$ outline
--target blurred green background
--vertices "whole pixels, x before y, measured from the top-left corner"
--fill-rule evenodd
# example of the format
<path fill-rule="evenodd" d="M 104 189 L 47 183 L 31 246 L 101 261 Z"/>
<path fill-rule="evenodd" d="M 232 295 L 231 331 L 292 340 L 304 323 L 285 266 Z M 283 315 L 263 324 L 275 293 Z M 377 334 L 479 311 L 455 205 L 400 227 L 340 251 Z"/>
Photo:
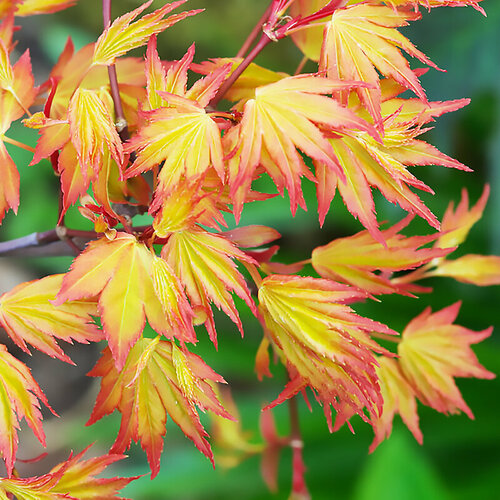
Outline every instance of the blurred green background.
<path fill-rule="evenodd" d="M 425 443 L 421 448 L 396 416 L 392 437 L 368 456 L 372 433 L 370 427 L 353 418 L 354 436 L 345 428 L 330 436 L 321 409 L 315 404 L 311 414 L 300 401 L 300 416 L 305 444 L 306 480 L 314 499 L 387 500 L 494 500 L 500 497 L 500 381 L 462 379 L 457 382 L 477 420 L 471 421 L 465 415 L 446 417 L 420 405 L 419 412 Z M 416 175 L 434 188 L 436 196 L 421 196 L 439 217 L 451 199 L 457 203 L 464 185 L 475 203 L 487 181 L 493 190 L 483 219 L 474 228 L 459 253 L 500 254 L 500 57 L 500 1 L 484 0 L 487 19 L 470 8 L 445 8 L 423 13 L 423 20 L 405 29 L 404 33 L 446 73 L 431 70 L 421 79 L 431 101 L 468 97 L 473 101 L 465 110 L 440 118 L 426 140 L 476 170 L 472 175 L 439 167 L 414 168 Z M 289 450 L 284 450 L 279 471 L 279 493 L 269 493 L 260 477 L 260 458 L 253 455 L 231 470 L 213 467 L 169 421 L 161 472 L 153 482 L 149 480 L 145 455 L 138 445 L 129 450 L 130 459 L 115 467 L 113 473 L 123 475 L 147 474 L 124 490 L 122 495 L 138 500 L 180 499 L 185 500 L 287 498 L 290 490 L 291 458 Z M 88 391 L 81 370 L 35 355 L 33 372 L 56 409 L 62 410 L 62 421 L 47 421 L 48 445 L 54 461 L 62 459 L 72 447 L 76 452 L 94 440 L 94 453 L 105 453 L 115 438 L 119 423 L 116 414 L 84 430 L 96 389 L 93 385 Z M 273 368 L 274 378 L 259 384 L 253 373 L 254 357 L 262 334 L 258 324 L 245 307 L 241 307 L 246 337 L 242 340 L 232 322 L 218 314 L 219 352 L 205 339 L 194 350 L 230 382 L 244 428 L 252 434 L 251 442 L 259 443 L 258 419 L 261 407 L 279 394 L 285 382 L 283 370 Z M 179 59 L 194 40 L 196 44 L 196 62 L 212 57 L 233 56 L 268 3 L 264 0 L 190 0 L 185 8 L 206 7 L 205 13 L 177 24 L 159 37 L 159 49 L 162 59 Z M 359 230 L 361 225 L 349 215 L 337 197 L 321 233 L 318 225 L 314 192 L 311 184 L 304 184 L 309 211 L 299 210 L 295 218 L 290 215 L 287 199 L 276 198 L 267 203 L 255 203 L 245 208 L 241 224 L 257 223 L 271 226 L 281 231 L 283 248 L 279 255 L 285 263 L 308 258 L 313 247 Z M 436 310 L 463 299 L 459 323 L 476 330 L 500 325 L 499 287 L 477 288 L 443 279 L 430 282 L 436 293 L 419 298 L 385 297 L 382 302 L 361 304 L 356 310 L 399 330 L 428 304 Z M 23 32 L 19 48 L 31 46 L 34 68 L 41 82 L 70 34 L 77 47 L 96 39 L 101 29 L 100 0 L 80 0 L 76 7 L 54 15 L 22 20 Z M 30 154 L 8 146 L 20 169 L 22 178 L 21 203 L 18 216 L 9 213 L 0 229 L 3 240 L 55 227 L 57 182 L 48 163 L 29 168 Z M 256 61 L 273 69 L 293 72 L 302 56 L 289 40 L 272 45 Z M 474 348 L 481 362 L 489 370 L 500 374 L 500 343 L 497 331 L 492 337 Z M 68 270 L 70 258 L 49 258 L 7 262 L 11 265 L 28 265 L 33 276 Z M 399 221 L 403 213 L 377 197 L 378 220 Z M 97 357 L 97 350 L 86 347 L 77 358 L 87 372 Z M 274 411 L 281 434 L 288 431 L 288 409 L 284 406 Z M 137 6 L 140 1 L 124 0 L 113 4 L 114 17 Z M 35 143 L 36 134 L 19 126 L 8 134 Z M 414 221 L 410 229 L 422 235 L 430 230 L 424 222 Z M 69 224 L 81 228 L 81 221 L 75 213 L 69 214 Z M 64 387 L 54 381 L 54 373 L 64 370 L 57 378 L 67 383 Z M 47 460 L 39 464 L 45 470 Z M 156 8 L 164 2 L 154 1 Z"/>

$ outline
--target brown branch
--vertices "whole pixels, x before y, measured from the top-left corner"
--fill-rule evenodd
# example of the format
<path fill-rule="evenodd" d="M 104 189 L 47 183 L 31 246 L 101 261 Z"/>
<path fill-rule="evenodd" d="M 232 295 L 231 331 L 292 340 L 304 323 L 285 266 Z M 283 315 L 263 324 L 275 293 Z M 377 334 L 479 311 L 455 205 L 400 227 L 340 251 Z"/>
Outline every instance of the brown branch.
<path fill-rule="evenodd" d="M 67 232 L 67 237 L 73 239 L 71 248 L 66 241 L 60 236 L 60 230 L 53 229 L 45 232 L 35 233 L 16 239 L 3 242 L 0 242 L 0 256 L 31 257 L 62 256 L 75 256 L 75 245 L 80 252 L 87 242 L 96 237 L 97 233 L 93 232 L 79 232 L 79 235 L 71 235 L 69 229 Z"/>
<path fill-rule="evenodd" d="M 102 236 L 102 234 L 94 231 L 90 231 L 71 229 L 62 226 L 58 226 L 51 230 L 43 232 L 37 232 L 15 239 L 3 242 L 0 242 L 0 256 L 29 257 L 68 256 L 74 256 L 76 252 L 81 252 L 87 243 Z M 132 233 L 139 234 L 151 229 L 150 225 L 138 226 L 129 228 Z"/>

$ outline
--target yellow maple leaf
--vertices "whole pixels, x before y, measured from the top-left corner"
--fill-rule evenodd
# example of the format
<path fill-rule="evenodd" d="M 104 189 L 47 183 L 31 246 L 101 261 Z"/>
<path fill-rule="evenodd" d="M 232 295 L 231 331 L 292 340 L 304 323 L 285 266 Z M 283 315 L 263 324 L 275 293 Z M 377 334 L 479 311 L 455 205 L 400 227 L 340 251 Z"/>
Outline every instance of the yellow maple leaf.
<path fill-rule="evenodd" d="M 393 419 L 396 413 L 400 414 L 404 422 L 421 445 L 423 441 L 423 436 L 419 426 L 419 421 L 417 410 L 416 396 L 414 390 L 401 371 L 398 362 L 395 360 L 384 356 L 378 358 L 379 365 L 376 370 L 379 377 L 381 392 L 383 399 L 383 406 L 381 414 L 373 423 L 373 427 L 375 434 L 374 439 L 370 446 L 370 452 L 374 451 L 377 446 L 385 439 L 389 437 L 392 431 L 392 427 Z"/>
<path fill-rule="evenodd" d="M 63 274 L 48 276 L 39 280 L 20 284 L 0 297 L 0 323 L 11 338 L 23 351 L 29 352 L 26 343 L 51 356 L 71 363 L 70 359 L 57 344 L 55 338 L 62 339 L 68 342 L 75 340 L 84 343 L 101 340 L 102 336 L 92 321 L 91 315 L 97 315 L 96 303 L 90 300 L 76 300 L 55 307 L 52 303 L 61 286 Z"/>
<path fill-rule="evenodd" d="M 183 19 L 201 12 L 203 9 L 188 11 L 173 15 L 166 19 L 162 19 L 170 12 L 188 0 L 179 0 L 164 6 L 150 14 L 146 15 L 141 19 L 135 22 L 131 22 L 152 4 L 152 0 L 149 0 L 136 9 L 114 20 L 112 24 L 106 28 L 97 41 L 95 47 L 92 61 L 93 65 L 110 65 L 114 64 L 116 58 L 124 54 L 132 49 L 140 47 L 146 44 L 151 36 L 161 32 Z"/>
<path fill-rule="evenodd" d="M 172 267 L 182 282 L 194 308 L 202 312 L 205 317 L 202 321 L 206 324 L 211 340 L 216 344 L 216 333 L 213 315 L 210 305 L 212 303 L 227 314 L 243 334 L 241 321 L 230 291 L 234 291 L 245 302 L 255 314 L 256 308 L 244 279 L 237 269 L 233 259 L 246 263 L 255 264 L 255 261 L 222 236 L 195 227 L 190 229 L 176 232 L 170 235 L 167 244 L 163 247 L 161 255 Z"/>
<path fill-rule="evenodd" d="M 416 75 L 410 68 L 408 62 L 401 53 L 400 49 L 423 62 L 437 69 L 437 67 L 405 37 L 398 32 L 396 28 L 406 26 L 408 20 L 415 20 L 421 17 L 418 12 L 398 11 L 390 7 L 363 2 L 363 3 L 336 10 L 326 26 L 320 61 L 320 69 L 325 71 L 329 77 L 336 79 L 362 81 L 372 84 L 372 87 L 360 87 L 356 89 L 361 100 L 379 127 L 382 119 L 380 111 L 381 97 L 378 74 L 375 68 L 384 75 L 393 79 L 416 94 L 425 101 L 426 97 Z"/>
<path fill-rule="evenodd" d="M 356 83 L 340 82 L 312 75 L 301 75 L 282 79 L 273 83 L 255 89 L 255 98 L 247 101 L 244 107 L 244 114 L 238 132 L 239 137 L 233 151 L 234 159 L 238 161 L 238 169 L 229 171 L 229 181 L 232 196 L 237 197 L 240 187 L 252 179 L 257 165 L 262 164 L 272 178 L 281 195 L 285 187 L 289 191 L 291 211 L 295 213 L 298 204 L 305 207 L 300 183 L 302 175 L 312 180 L 314 176 L 306 166 L 297 150 L 299 149 L 313 159 L 324 164 L 339 175 L 343 176 L 331 145 L 320 129 L 325 128 L 331 132 L 337 132 L 343 129 L 351 129 L 363 130 L 372 135 L 378 137 L 372 126 L 333 99 L 324 95 L 343 89 L 351 88 Z"/>
<path fill-rule="evenodd" d="M 412 101 L 408 104 L 400 104 L 401 99 L 389 99 L 382 104 L 384 135 L 381 141 L 377 141 L 364 131 L 344 133 L 340 132 L 330 141 L 344 175 L 339 178 L 336 172 L 317 162 L 316 169 L 320 221 L 324 220 L 337 188 L 350 212 L 368 229 L 375 239 L 382 241 L 375 213 L 375 207 L 371 187 L 376 187 L 388 201 L 398 205 L 408 212 L 418 215 L 426 220 L 432 227 L 439 229 L 439 220 L 410 188 L 414 188 L 433 193 L 432 189 L 407 170 L 409 166 L 440 165 L 470 172 L 468 167 L 441 152 L 437 148 L 417 138 L 426 130 L 421 127 L 440 114 L 454 110 L 466 104 L 467 100 L 431 103 L 419 105 L 419 100 Z M 446 243 L 442 248 L 456 245 Z"/>
<path fill-rule="evenodd" d="M 0 343 L 0 450 L 9 476 L 12 475 L 18 444 L 17 430 L 19 429 L 19 421 L 24 418 L 41 444 L 45 447 L 45 436 L 42 426 L 42 415 L 40 409 L 40 401 L 56 415 L 50 407 L 45 396 L 31 374 L 27 366 L 9 353 L 4 345 Z"/>
<path fill-rule="evenodd" d="M 100 95 L 95 91 L 82 88 L 77 88 L 70 101 L 68 111 L 69 130 L 71 139 L 78 155 L 79 161 L 84 172 L 89 167 L 98 172 L 104 152 L 104 144 L 106 144 L 112 156 L 118 165 L 122 165 L 124 159 L 122 143 L 115 126 L 111 113 L 110 107 L 106 101 L 107 92 Z"/>
<path fill-rule="evenodd" d="M 110 465 L 126 457 L 124 455 L 114 454 L 109 454 L 82 460 L 83 456 L 90 446 L 76 455 L 70 454 L 69 458 L 53 467 L 49 473 L 40 476 L 28 477 L 13 477 L 0 480 L 0 498 L 9 498 L 13 494 L 17 500 L 61 500 L 65 499 L 96 500 L 120 500 L 115 494 L 138 476 L 129 478 L 116 477 L 110 478 L 99 478 L 95 477 Z"/>
<path fill-rule="evenodd" d="M 264 319 L 266 333 L 289 369 L 291 380 L 281 395 L 270 406 L 280 403 L 308 386 L 314 390 L 319 401 L 324 404 L 324 410 L 330 430 L 337 429 L 354 414 L 359 414 L 363 420 L 369 421 L 381 412 L 382 399 L 375 369 L 377 364 L 374 352 L 387 352 L 371 339 L 369 334 L 376 331 L 391 334 L 395 333 L 386 326 L 355 314 L 346 303 L 362 299 L 365 294 L 350 287 L 328 280 L 295 276 L 271 275 L 264 279 L 259 289 L 259 309 Z M 330 404 L 337 412 L 335 427 L 331 424 Z"/>
<path fill-rule="evenodd" d="M 87 425 L 91 424 L 117 409 L 122 413 L 119 433 L 111 451 L 115 453 L 121 453 L 129 448 L 132 440 L 140 442 L 147 454 L 153 477 L 158 473 L 163 445 L 163 437 L 166 431 L 165 425 L 168 415 L 194 443 L 198 449 L 213 462 L 213 455 L 195 406 L 204 411 L 208 410 L 225 418 L 232 418 L 225 410 L 216 396 L 211 384 L 226 382 L 205 364 L 200 357 L 186 350 L 178 348 L 174 343 L 157 339 L 142 339 L 130 350 L 123 368 L 119 370 L 114 365 L 110 351 L 106 349 L 90 375 L 96 377 L 102 377 L 100 392 L 97 397 L 96 404 Z"/>
<path fill-rule="evenodd" d="M 54 13 L 72 6 L 76 4 L 77 0 L 0 0 L 0 17 L 10 12 L 14 12 L 15 16 L 21 16 L 21 17 L 40 14 Z"/>
<path fill-rule="evenodd" d="M 336 239 L 326 245 L 315 248 L 312 253 L 312 264 L 315 269 L 322 277 L 341 281 L 362 289 L 371 294 L 405 292 L 390 281 L 390 272 L 413 269 L 447 254 L 454 249 L 430 248 L 420 248 L 436 239 L 438 235 L 406 237 L 398 233 L 411 221 L 408 217 L 392 227 L 382 231 L 377 239 L 368 231 L 362 231 L 352 236 Z M 381 270 L 381 274 L 374 273 Z"/>
<path fill-rule="evenodd" d="M 164 162 L 158 176 L 159 182 L 159 193 L 163 196 L 174 189 L 183 176 L 190 181 L 196 180 L 203 176 L 213 164 L 220 177 L 224 176 L 223 155 L 220 130 L 211 113 L 207 113 L 204 109 L 193 102 L 189 111 L 181 112 L 176 109 L 166 108 L 157 109 L 148 113 L 149 124 L 140 129 L 139 133 L 128 142 L 125 149 L 128 152 L 136 151 L 136 160 L 125 172 L 125 178 L 130 178 L 151 169 L 160 163 Z"/>
<path fill-rule="evenodd" d="M 460 282 L 472 284 L 479 286 L 490 286 L 500 284 L 500 257 L 495 255 L 486 255 L 468 254 L 453 260 L 444 259 L 439 261 L 437 267 L 433 270 L 426 272 L 426 276 L 437 276 L 450 277 Z"/>
<path fill-rule="evenodd" d="M 445 247 L 458 246 L 466 239 L 469 232 L 474 224 L 480 220 L 489 197 L 490 188 L 487 183 L 484 187 L 482 195 L 473 207 L 469 207 L 469 199 L 467 190 L 463 188 L 460 202 L 455 209 L 453 202 L 450 202 L 443 217 L 441 225 L 441 233 L 434 246 Z"/>
<path fill-rule="evenodd" d="M 90 243 L 85 250 L 75 259 L 69 272 L 65 275 L 55 303 L 62 304 L 68 300 L 77 300 L 82 298 L 99 296 L 98 305 L 104 331 L 118 368 L 122 367 L 129 351 L 141 335 L 147 317 L 151 325 L 158 333 L 171 337 L 176 337 L 184 341 L 195 341 L 195 336 L 192 324 L 192 312 L 178 281 L 168 264 L 157 257 L 143 244 L 138 242 L 134 236 L 118 232 L 113 240 L 103 238 Z"/>
<path fill-rule="evenodd" d="M 410 322 L 402 333 L 402 340 L 398 345 L 398 353 L 400 357 L 400 365 L 406 378 L 414 389 L 419 399 L 425 404 L 443 413 L 454 414 L 462 411 L 473 419 L 473 414 L 463 399 L 461 394 L 455 383 L 454 377 L 471 377 L 491 379 L 496 376 L 481 366 L 471 348 L 469 344 L 478 343 L 491 335 L 492 327 L 478 333 L 454 323 L 460 309 L 460 301 L 450 306 L 434 313 L 428 308 Z"/>

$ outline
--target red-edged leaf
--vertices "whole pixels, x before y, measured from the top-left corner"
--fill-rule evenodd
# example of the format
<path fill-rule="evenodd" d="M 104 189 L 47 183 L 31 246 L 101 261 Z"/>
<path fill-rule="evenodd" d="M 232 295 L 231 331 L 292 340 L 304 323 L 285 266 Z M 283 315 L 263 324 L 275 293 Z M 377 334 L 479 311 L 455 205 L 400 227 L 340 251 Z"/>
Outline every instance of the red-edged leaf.
<path fill-rule="evenodd" d="M 26 343 L 47 354 L 67 362 L 71 362 L 70 358 L 66 355 L 54 339 L 62 339 L 68 342 L 75 340 L 82 343 L 92 342 L 101 340 L 102 336 L 92 321 L 91 315 L 97 315 L 96 303 L 90 300 L 79 300 L 66 303 L 55 307 L 52 302 L 61 287 L 63 275 L 52 275 L 41 279 L 20 284 L 0 297 L 0 323 L 11 338 L 24 352 L 29 352 Z"/>
<path fill-rule="evenodd" d="M 450 246 L 458 246 L 466 239 L 469 232 L 473 225 L 481 218 L 489 196 L 490 188 L 487 183 L 484 188 L 481 196 L 474 206 L 469 208 L 469 200 L 467 191 L 464 187 L 462 191 L 462 198 L 455 210 L 453 202 L 450 203 L 443 217 L 441 227 L 441 233 L 439 238 L 436 242 L 435 246 L 443 247 Z"/>
<path fill-rule="evenodd" d="M 485 255 L 468 254 L 453 260 L 441 260 L 435 269 L 427 273 L 427 276 L 441 276 L 450 277 L 460 282 L 472 284 L 479 286 L 491 286 L 500 284 L 500 257 L 492 255 L 485 256 Z"/>
<path fill-rule="evenodd" d="M 71 97 L 68 110 L 68 116 L 70 136 L 78 155 L 79 161 L 83 169 L 91 168 L 98 173 L 104 150 L 105 144 L 112 156 L 120 166 L 123 162 L 123 147 L 112 117 L 110 108 L 106 102 L 106 92 L 99 95 L 96 91 L 78 88 Z"/>
<path fill-rule="evenodd" d="M 174 336 L 184 341 L 195 341 L 191 319 L 192 312 L 175 277 L 167 264 L 157 257 L 144 245 L 138 242 L 135 237 L 126 233 L 117 233 L 112 242 L 105 238 L 89 243 L 85 251 L 78 256 L 73 263 L 70 272 L 65 275 L 62 286 L 55 303 L 61 304 L 68 300 L 77 300 L 82 298 L 99 296 L 98 307 L 105 334 L 119 370 L 123 365 L 130 349 L 141 335 L 147 317 L 153 327 L 160 333 L 170 337 Z"/>
<path fill-rule="evenodd" d="M 56 415 L 50 407 L 45 396 L 32 376 L 28 367 L 9 353 L 4 345 L 0 344 L 0 448 L 9 478 L 12 474 L 17 450 L 18 441 L 17 432 L 20 420 L 24 418 L 41 444 L 45 447 L 45 436 L 42 426 L 42 415 L 40 409 L 40 401 Z"/>
<path fill-rule="evenodd" d="M 375 434 L 374 439 L 370 446 L 370 452 L 374 451 L 377 446 L 385 439 L 391 436 L 393 419 L 396 413 L 399 413 L 405 424 L 410 430 L 417 441 L 422 444 L 423 440 L 423 436 L 419 426 L 419 419 L 417 411 L 416 395 L 411 385 L 405 378 L 400 369 L 397 361 L 393 359 L 385 357 L 378 357 L 379 367 L 377 368 L 381 389 L 381 393 L 384 401 L 381 415 L 373 422 L 373 426 Z"/>
<path fill-rule="evenodd" d="M 102 377 L 101 389 L 87 426 L 117 409 L 122 413 L 120 430 L 111 452 L 120 453 L 128 449 L 132 440 L 139 441 L 147 454 L 153 477 L 159 472 L 160 458 L 163 447 L 163 437 L 166 431 L 165 425 L 168 414 L 194 443 L 198 449 L 213 462 L 213 456 L 195 407 L 197 406 L 204 411 L 209 410 L 216 414 L 228 418 L 232 418 L 224 409 L 216 397 L 211 384 L 215 382 L 224 383 L 223 379 L 209 368 L 199 357 L 184 349 L 180 349 L 170 342 L 157 339 L 142 339 L 132 348 L 122 369 L 118 372 L 108 348 L 89 375 Z"/>
<path fill-rule="evenodd" d="M 398 11 L 390 7 L 363 2 L 363 3 L 336 10 L 331 20 L 326 26 L 319 69 L 326 70 L 328 77 L 346 80 L 364 81 L 373 85 L 369 88 L 358 87 L 356 90 L 361 100 L 379 127 L 382 119 L 380 111 L 381 95 L 376 68 L 384 75 L 393 79 L 416 94 L 425 101 L 426 97 L 416 75 L 410 68 L 408 62 L 401 53 L 400 48 L 429 66 L 437 67 L 406 38 L 395 29 L 407 25 L 409 20 L 415 20 L 421 17 L 418 12 Z"/>
<path fill-rule="evenodd" d="M 291 373 L 291 380 L 281 395 L 269 406 L 273 406 L 292 396 L 308 385 L 314 390 L 318 401 L 322 403 L 330 430 L 336 429 L 354 414 L 359 414 L 366 422 L 380 413 L 382 406 L 382 399 L 375 369 L 377 362 L 373 352 L 387 352 L 368 336 L 374 331 L 396 334 L 384 325 L 356 315 L 346 303 L 364 298 L 365 294 L 350 287 L 327 280 L 294 276 L 273 275 L 265 278 L 259 290 L 259 308 L 265 322 L 266 333 Z M 334 407 L 338 415 L 334 429 L 331 422 L 330 405 Z"/>
<path fill-rule="evenodd" d="M 174 108 L 161 108 L 147 113 L 149 123 L 144 127 L 127 144 L 125 150 L 129 153 L 136 152 L 136 160 L 125 172 L 125 178 L 131 178 L 151 169 L 163 162 L 159 175 L 159 191 L 162 195 L 170 193 L 174 189 L 183 176 L 189 181 L 194 181 L 203 176 L 213 164 L 222 179 L 224 175 L 223 155 L 220 131 L 214 118 L 202 108 L 190 101 L 191 110 L 184 112 L 180 112 Z"/>
<path fill-rule="evenodd" d="M 179 0 L 170 4 L 166 4 L 152 13 L 135 22 L 131 22 L 152 4 L 152 0 L 149 0 L 136 9 L 114 20 L 112 24 L 106 28 L 96 43 L 92 61 L 94 65 L 109 65 L 113 64 L 116 58 L 123 55 L 131 49 L 140 47 L 146 44 L 151 36 L 159 33 L 183 19 L 196 14 L 202 11 L 202 9 L 188 11 L 173 15 L 166 19 L 162 19 L 170 12 L 186 2 L 186 0 Z"/>
<path fill-rule="evenodd" d="M 19 500 L 56 500 L 60 499 L 89 500 L 124 500 L 116 496 L 119 490 L 138 477 L 124 478 L 119 477 L 107 478 L 100 478 L 94 477 L 118 460 L 122 460 L 126 456 L 115 454 L 109 454 L 82 460 L 83 455 L 89 448 L 76 455 L 71 454 L 67 460 L 55 466 L 50 472 L 45 475 L 25 478 L 18 478 L 0 479 L 0 495 L 13 494 Z"/>
<path fill-rule="evenodd" d="M 382 141 L 377 141 L 364 131 L 347 134 L 340 132 L 330 141 L 344 175 L 341 179 L 336 172 L 317 164 L 317 191 L 320 222 L 326 216 L 337 186 L 348 209 L 368 229 L 376 240 L 383 242 L 378 226 L 370 186 L 376 187 L 388 201 L 399 205 L 405 210 L 423 218 L 433 227 L 439 230 L 439 221 L 410 188 L 433 192 L 430 188 L 408 171 L 408 166 L 427 165 L 437 165 L 469 171 L 468 167 L 444 154 L 432 146 L 416 138 L 423 132 L 420 125 L 431 120 L 435 116 L 450 109 L 442 110 L 433 115 L 431 110 L 426 114 L 425 108 L 413 106 L 403 120 L 399 120 L 398 111 L 384 117 L 385 134 Z M 410 112 L 413 119 L 407 119 Z M 429 103 L 429 111 L 434 103 Z"/>
<path fill-rule="evenodd" d="M 400 365 L 405 376 L 422 402 L 442 413 L 453 414 L 463 411 L 472 419 L 473 414 L 463 399 L 459 390 L 455 384 L 454 377 L 471 377 L 491 379 L 496 376 L 480 365 L 470 346 L 483 340 L 491 335 L 492 327 L 480 332 L 476 332 L 461 326 L 454 324 L 460 308 L 460 302 L 434 313 L 428 308 L 410 322 L 402 333 L 402 342 L 398 344 L 398 353 L 400 357 Z"/>
<path fill-rule="evenodd" d="M 272 178 L 281 194 L 285 187 L 289 192 L 292 214 L 299 204 L 305 208 L 300 183 L 302 175 L 314 181 L 314 178 L 298 153 L 297 148 L 315 160 L 324 163 L 329 168 L 343 178 L 343 174 L 330 144 L 318 126 L 334 131 L 349 129 L 363 130 L 377 137 L 373 127 L 333 99 L 324 95 L 336 91 L 351 88 L 357 83 L 340 82 L 311 75 L 284 78 L 274 83 L 260 87 L 255 92 L 255 98 L 248 100 L 245 104 L 243 117 L 239 130 L 239 138 L 232 154 L 239 161 L 238 168 L 228 170 L 232 196 L 236 198 L 236 216 L 241 210 L 241 194 L 237 197 L 239 189 L 253 179 L 255 169 L 261 163 Z"/>
<path fill-rule="evenodd" d="M 237 259 L 241 262 L 255 264 L 254 260 L 241 251 L 228 240 L 219 235 L 213 234 L 197 228 L 190 230 L 180 231 L 171 235 L 167 243 L 162 250 L 162 256 L 172 267 L 180 278 L 192 303 L 193 307 L 202 309 L 207 317 L 202 322 L 206 323 L 211 340 L 216 344 L 216 334 L 214 321 L 210 303 L 223 310 L 243 333 L 242 324 L 230 292 L 234 292 L 243 299 L 255 315 L 256 308 L 244 279 L 237 269 L 233 259 Z"/>
<path fill-rule="evenodd" d="M 405 293 L 398 285 L 391 283 L 390 274 L 395 271 L 414 269 L 451 252 L 455 248 L 419 248 L 435 240 L 439 235 L 405 237 L 399 233 L 409 222 L 408 218 L 393 226 L 381 232 L 380 236 L 384 244 L 377 240 L 367 231 L 362 231 L 350 237 L 338 238 L 327 245 L 315 248 L 312 253 L 312 264 L 316 271 L 323 277 L 341 281 L 359 288 L 371 294 L 392 293 L 396 292 Z M 375 274 L 374 271 L 381 271 L 381 274 Z"/>
<path fill-rule="evenodd" d="M 2 0 L 0 3 L 0 16 L 5 12 L 13 9 L 16 16 L 27 16 L 41 14 L 53 13 L 70 7 L 76 4 L 77 0 Z"/>

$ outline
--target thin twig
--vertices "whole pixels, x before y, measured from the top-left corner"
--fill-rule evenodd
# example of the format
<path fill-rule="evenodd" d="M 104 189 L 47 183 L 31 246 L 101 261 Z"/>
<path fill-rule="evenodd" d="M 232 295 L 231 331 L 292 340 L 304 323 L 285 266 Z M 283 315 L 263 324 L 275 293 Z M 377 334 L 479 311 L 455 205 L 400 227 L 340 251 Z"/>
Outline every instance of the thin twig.
<path fill-rule="evenodd" d="M 111 95 L 113 100 L 115 111 L 115 125 L 120 137 L 123 142 L 127 141 L 129 137 L 128 125 L 124 113 L 122 102 L 120 96 L 116 70 L 115 64 L 108 66 L 108 76 L 109 78 Z M 102 4 L 103 18 L 103 23 L 105 30 L 111 23 L 111 0 L 103 0 Z"/>
<path fill-rule="evenodd" d="M 29 257 L 68 256 L 74 256 L 75 248 L 68 245 L 60 236 L 60 230 L 53 229 L 45 232 L 33 233 L 23 237 L 3 242 L 0 242 L 0 256 Z M 96 232 L 86 232 L 86 237 L 79 236 L 73 244 L 81 251 L 86 242 L 96 237 Z"/>
<path fill-rule="evenodd" d="M 266 34 L 262 34 L 260 39 L 250 52 L 235 70 L 231 74 L 223 84 L 222 84 L 217 93 L 212 99 L 207 107 L 210 109 L 215 109 L 217 105 L 238 78 L 263 49 L 272 41 Z"/>
<path fill-rule="evenodd" d="M 292 459 L 293 465 L 292 494 L 297 496 L 293 498 L 309 499 L 310 497 L 304 478 L 304 474 L 305 470 L 303 458 L 303 443 L 300 426 L 298 408 L 297 395 L 288 400 L 288 404 L 291 430 L 290 435 L 290 445 L 292 449 L 293 457 Z"/>
<path fill-rule="evenodd" d="M 254 27 L 245 41 L 236 55 L 236 58 L 244 57 L 247 52 L 261 31 L 263 26 L 267 20 L 271 11 L 274 2 L 270 2 L 270 3 L 265 11 Z"/>

